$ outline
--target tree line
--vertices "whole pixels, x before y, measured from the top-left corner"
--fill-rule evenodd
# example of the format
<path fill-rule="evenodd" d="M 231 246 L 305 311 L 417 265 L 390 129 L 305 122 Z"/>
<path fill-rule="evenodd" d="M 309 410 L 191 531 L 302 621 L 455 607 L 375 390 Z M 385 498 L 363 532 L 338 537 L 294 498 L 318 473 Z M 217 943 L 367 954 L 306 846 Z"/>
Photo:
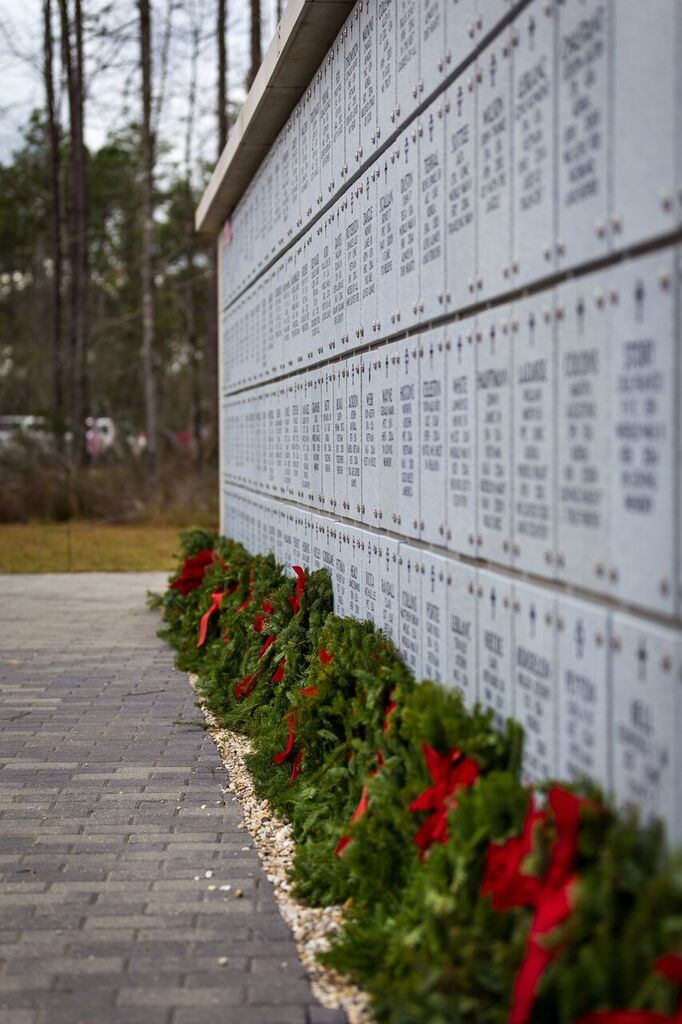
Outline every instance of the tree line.
<path fill-rule="evenodd" d="M 150 485 L 156 480 L 166 438 L 185 432 L 198 463 L 212 458 L 217 444 L 217 291 L 215 254 L 199 246 L 193 227 L 194 209 L 214 161 L 225 146 L 236 105 L 228 90 L 229 19 L 228 0 L 195 0 L 187 5 L 176 0 L 130 0 L 129 17 L 114 28 L 107 21 L 110 5 L 95 9 L 95 0 L 42 0 L 40 71 L 44 101 L 31 115 L 13 155 L 0 165 L 0 413 L 44 413 L 59 437 L 71 436 L 70 455 L 77 464 L 87 464 L 84 422 L 89 415 L 109 415 L 122 427 L 144 433 Z M 125 123 L 109 131 L 103 144 L 89 148 L 86 142 L 92 51 L 96 40 L 117 54 L 123 46 L 134 56 L 135 107 Z M 171 42 L 181 12 L 186 79 L 185 117 L 163 136 L 160 127 L 166 85 L 174 58 Z M 202 88 L 199 65 L 208 52 L 215 63 L 214 152 L 201 160 L 197 145 L 197 108 Z M 245 85 L 252 83 L 261 61 L 261 0 L 248 0 L 249 61 Z M 160 171 L 160 160 L 173 149 L 172 169 Z"/>

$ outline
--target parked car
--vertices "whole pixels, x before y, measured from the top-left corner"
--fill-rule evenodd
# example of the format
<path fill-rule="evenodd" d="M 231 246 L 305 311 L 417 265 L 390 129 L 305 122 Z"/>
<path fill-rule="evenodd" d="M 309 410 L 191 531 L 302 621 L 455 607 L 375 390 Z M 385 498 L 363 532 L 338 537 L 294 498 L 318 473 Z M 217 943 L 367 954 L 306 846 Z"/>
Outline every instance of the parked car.
<path fill-rule="evenodd" d="M 31 441 L 43 447 L 47 447 L 52 443 L 53 437 L 50 425 L 44 416 L 11 414 L 0 416 L 0 448 L 7 447 L 21 441 Z"/>

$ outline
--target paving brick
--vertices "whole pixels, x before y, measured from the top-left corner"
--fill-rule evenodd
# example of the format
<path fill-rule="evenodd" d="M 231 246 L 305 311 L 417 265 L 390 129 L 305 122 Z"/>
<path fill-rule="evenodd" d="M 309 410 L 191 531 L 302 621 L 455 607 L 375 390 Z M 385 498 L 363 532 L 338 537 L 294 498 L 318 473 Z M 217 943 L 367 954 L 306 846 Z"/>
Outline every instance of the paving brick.
<path fill-rule="evenodd" d="M 195 990 L 182 987 L 151 987 L 123 990 L 118 993 L 118 1004 L 122 1006 L 181 1007 L 194 1007 L 198 1006 L 220 1008 L 224 1006 L 243 1004 L 243 991 L 241 987 L 218 987 L 219 976 L 215 976 L 216 987 L 209 988 L 205 987 Z"/>
<path fill-rule="evenodd" d="M 332 1009 L 319 1006 L 309 1006 L 308 1011 L 307 1024 L 348 1024 L 348 1018 L 345 1012 L 340 1009 Z"/>
<path fill-rule="evenodd" d="M 34 1012 L 30 1010 L 9 1010 L 0 1008 L 0 1024 L 35 1024 L 37 1018 Z"/>
<path fill-rule="evenodd" d="M 279 975 L 273 973 L 250 977 L 248 984 L 248 1000 L 249 1004 L 279 1005 L 279 1003 L 304 1004 L 311 999 L 309 981 L 305 978 L 297 977 L 285 972 Z"/>
<path fill-rule="evenodd" d="M 233 1008 L 225 1007 L 220 1009 L 220 1024 L 307 1024 L 306 1008 L 296 1005 L 287 1006 L 279 1004 L 276 1008 L 268 1007 L 243 1007 Z M 199 1009 L 175 1011 L 172 1020 L 174 1024 L 216 1024 L 216 1019 L 213 1010 L 211 1015 L 205 1010 Z"/>
<path fill-rule="evenodd" d="M 162 1024 L 337 1024 L 343 1019 L 315 1005 L 289 930 L 280 916 L 244 823 L 240 805 L 221 791 L 228 780 L 211 739 L 202 729 L 174 726 L 174 721 L 199 718 L 186 677 L 172 670 L 172 652 L 156 637 L 158 619 L 144 610 L 144 590 L 162 585 L 162 577 L 89 575 L 4 578 L 0 594 L 0 620 L 12 618 L 12 637 L 0 636 L 0 692 L 4 721 L 0 722 L 0 959 L 0 1024 Z M 243 899 L 207 887 L 226 883 L 247 893 Z M 203 878 L 209 866 L 215 876 Z"/>

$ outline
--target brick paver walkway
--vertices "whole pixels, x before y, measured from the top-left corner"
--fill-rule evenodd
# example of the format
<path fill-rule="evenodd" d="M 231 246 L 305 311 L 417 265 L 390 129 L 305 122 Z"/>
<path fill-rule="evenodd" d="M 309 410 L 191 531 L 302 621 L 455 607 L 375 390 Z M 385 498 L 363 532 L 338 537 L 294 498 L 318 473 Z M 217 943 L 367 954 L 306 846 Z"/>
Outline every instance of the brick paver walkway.
<path fill-rule="evenodd" d="M 223 789 L 229 781 L 210 737 L 199 727 L 178 723 L 201 720 L 185 676 L 172 670 L 172 652 L 155 636 L 160 620 L 144 606 L 145 589 L 162 586 L 161 575 L 85 575 L 0 578 L 0 1024 L 329 1024 L 346 1018 L 315 1004 L 289 931 L 278 911 L 250 837 L 241 828 L 241 809 Z"/>

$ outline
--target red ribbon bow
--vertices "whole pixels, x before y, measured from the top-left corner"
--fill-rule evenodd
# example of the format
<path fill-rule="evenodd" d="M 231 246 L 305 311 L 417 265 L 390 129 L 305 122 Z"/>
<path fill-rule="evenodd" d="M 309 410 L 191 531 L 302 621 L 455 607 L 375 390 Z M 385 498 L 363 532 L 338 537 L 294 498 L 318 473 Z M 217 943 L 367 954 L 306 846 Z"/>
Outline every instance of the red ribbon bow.
<path fill-rule="evenodd" d="M 334 659 L 333 656 L 326 648 L 322 648 L 319 653 L 319 658 L 323 665 L 327 665 L 333 662 Z"/>
<path fill-rule="evenodd" d="M 446 755 L 441 755 L 433 748 L 427 744 L 423 744 L 423 750 L 429 772 L 434 783 L 409 804 L 410 812 L 425 811 L 432 812 L 416 833 L 414 840 L 421 852 L 422 858 L 434 842 L 446 843 L 448 839 L 447 826 L 447 815 L 456 805 L 456 795 L 459 790 L 471 786 L 479 776 L 480 772 L 475 760 L 464 756 L 459 749 L 453 748 Z"/>
<path fill-rule="evenodd" d="M 182 596 L 186 596 L 194 590 L 199 588 L 208 569 L 214 561 L 215 555 L 212 549 L 204 549 L 196 555 L 185 559 L 179 577 L 171 583 L 169 589 L 178 590 Z"/>
<path fill-rule="evenodd" d="M 319 688 L 316 686 L 307 687 L 301 688 L 299 692 L 304 696 L 310 698 L 318 696 L 319 692 Z"/>
<path fill-rule="evenodd" d="M 212 600 L 212 606 L 205 612 L 200 621 L 200 627 L 199 638 L 196 646 L 199 648 L 203 646 L 206 640 L 208 629 L 209 621 L 214 614 L 220 609 L 224 596 L 224 592 L 216 592 L 211 594 Z"/>
<path fill-rule="evenodd" d="M 682 1020 L 682 1002 L 673 1018 L 656 1011 L 610 1010 L 591 1013 L 581 1018 L 576 1024 L 680 1024 Z M 654 965 L 654 970 L 678 985 L 682 985 L 682 957 L 675 954 L 668 954 L 661 957 Z"/>
<path fill-rule="evenodd" d="M 287 743 L 284 749 L 273 756 L 272 760 L 276 763 L 280 765 L 286 762 L 292 754 L 294 747 L 297 723 L 296 713 L 290 710 L 287 714 L 288 734 Z"/>
<path fill-rule="evenodd" d="M 538 985 L 543 973 L 558 953 L 558 948 L 546 946 L 545 937 L 566 919 L 572 911 L 574 886 L 577 879 L 574 868 L 578 850 L 578 837 L 581 808 L 589 802 L 559 787 L 552 787 L 547 799 L 554 818 L 556 833 L 550 853 L 550 863 L 544 878 L 522 874 L 522 861 L 532 850 L 535 829 L 547 823 L 546 812 L 538 812 L 531 797 L 521 837 L 513 838 L 500 845 L 491 843 L 481 892 L 492 894 L 494 909 L 503 910 L 524 905 L 533 907 L 535 912 L 527 942 L 525 957 L 516 976 L 509 1019 L 510 1024 L 527 1024 L 532 1014 Z"/>
<path fill-rule="evenodd" d="M 299 613 L 301 599 L 305 589 L 306 584 L 305 571 L 301 566 L 291 566 L 297 578 L 295 595 L 288 598 L 293 610 L 294 615 Z"/>

